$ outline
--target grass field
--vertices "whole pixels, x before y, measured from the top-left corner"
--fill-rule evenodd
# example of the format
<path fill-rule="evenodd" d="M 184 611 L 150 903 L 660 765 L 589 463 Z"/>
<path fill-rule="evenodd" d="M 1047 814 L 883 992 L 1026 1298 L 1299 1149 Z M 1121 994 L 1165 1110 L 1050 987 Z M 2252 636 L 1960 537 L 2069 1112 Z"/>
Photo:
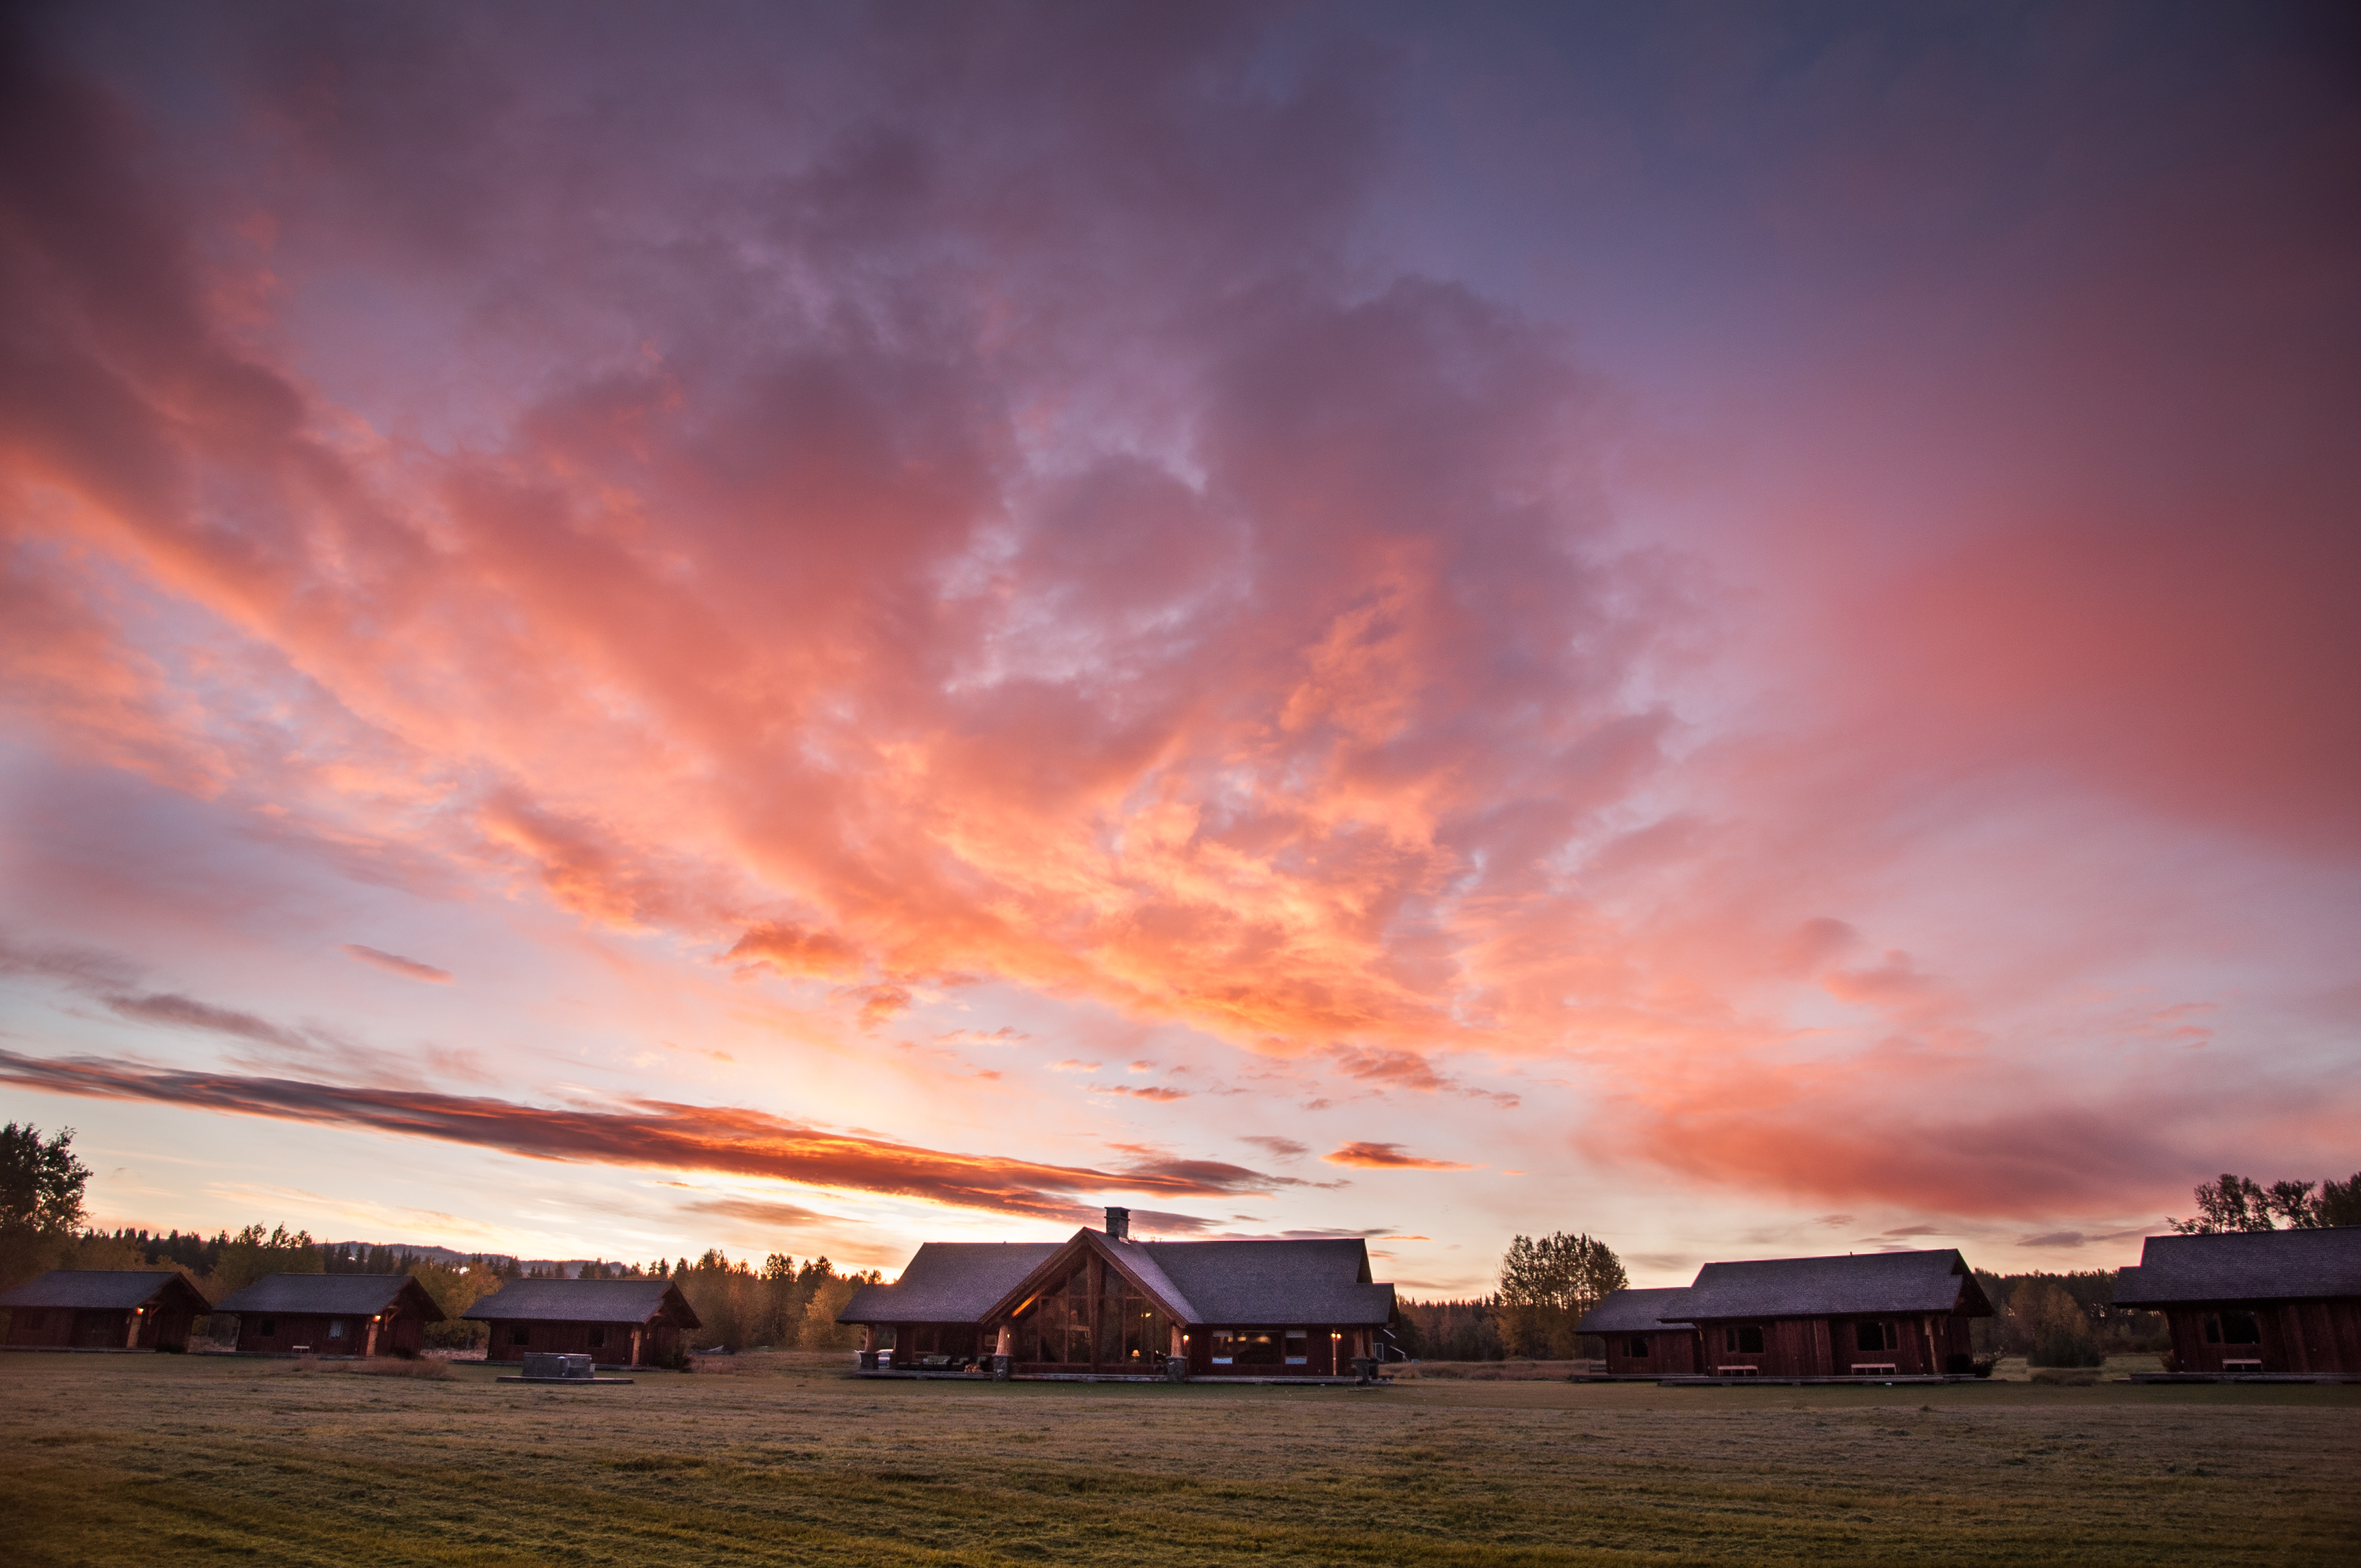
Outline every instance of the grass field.
<path fill-rule="evenodd" d="M 2361 1387 L 2040 1387 L 2019 1382 L 1887 1388 L 1713 1388 L 1433 1379 L 1382 1390 L 850 1381 L 839 1357 L 746 1356 L 732 1375 L 645 1375 L 633 1386 L 576 1390 L 500 1384 L 479 1365 L 419 1378 L 225 1359 L 0 1354 L 0 1554 L 15 1568 L 82 1563 L 1010 1563 L 1532 1565 L 1638 1563 L 2350 1563 L 2361 1558 Z"/>

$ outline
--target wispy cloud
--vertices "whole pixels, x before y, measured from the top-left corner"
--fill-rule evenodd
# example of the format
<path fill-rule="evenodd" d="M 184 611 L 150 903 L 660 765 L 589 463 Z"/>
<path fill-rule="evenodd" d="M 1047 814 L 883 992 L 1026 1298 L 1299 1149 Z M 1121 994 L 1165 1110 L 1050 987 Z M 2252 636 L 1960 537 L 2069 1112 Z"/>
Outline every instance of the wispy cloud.
<path fill-rule="evenodd" d="M 453 983 L 455 978 L 449 971 L 432 965 L 390 953 L 362 944 L 343 944 L 342 950 L 356 959 L 405 978 L 440 984 Z"/>

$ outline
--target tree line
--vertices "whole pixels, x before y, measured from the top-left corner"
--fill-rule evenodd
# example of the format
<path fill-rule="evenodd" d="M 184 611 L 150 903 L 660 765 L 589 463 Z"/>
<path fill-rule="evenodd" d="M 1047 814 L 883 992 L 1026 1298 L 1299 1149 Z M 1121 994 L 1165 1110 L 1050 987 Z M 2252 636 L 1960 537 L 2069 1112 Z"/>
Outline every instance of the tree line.
<path fill-rule="evenodd" d="M 234 1233 L 86 1229 L 83 1196 L 91 1172 L 71 1152 L 71 1128 L 43 1137 L 37 1127 L 9 1123 L 0 1129 L 0 1290 L 53 1269 L 176 1268 L 214 1301 L 274 1273 L 407 1274 L 417 1279 L 447 1319 L 425 1329 L 428 1344 L 454 1350 L 483 1346 L 489 1325 L 461 1321 L 460 1313 L 512 1279 L 561 1275 L 565 1266 L 525 1266 L 511 1255 L 481 1254 L 453 1260 L 398 1246 L 318 1243 L 305 1230 L 250 1224 Z M 833 1321 L 860 1285 L 882 1279 L 878 1271 L 839 1272 L 825 1256 L 802 1260 L 774 1252 L 758 1266 L 709 1248 L 692 1263 L 686 1256 L 642 1264 L 596 1259 L 576 1267 L 574 1278 L 667 1278 L 679 1288 L 704 1326 L 691 1336 L 697 1348 L 848 1349 L 857 1333 Z M 199 1337 L 209 1337 L 214 1325 L 200 1321 Z"/>

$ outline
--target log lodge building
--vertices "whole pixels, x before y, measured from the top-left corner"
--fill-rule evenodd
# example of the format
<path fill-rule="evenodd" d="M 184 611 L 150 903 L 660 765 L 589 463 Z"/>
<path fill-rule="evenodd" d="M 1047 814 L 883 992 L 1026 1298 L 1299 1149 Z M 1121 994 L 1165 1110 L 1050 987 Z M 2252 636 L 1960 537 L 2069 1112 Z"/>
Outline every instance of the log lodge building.
<path fill-rule="evenodd" d="M 445 1321 L 446 1316 L 422 1285 L 408 1275 L 336 1275 L 280 1273 L 269 1276 L 224 1299 L 214 1310 L 237 1316 L 236 1349 L 245 1354 L 371 1357 L 381 1355 L 414 1356 L 423 1351 L 425 1325 Z"/>
<path fill-rule="evenodd" d="M 2163 1311 L 2173 1341 L 2169 1378 L 2245 1377 L 2361 1378 L 2361 1228 L 2340 1228 L 2146 1237 L 2141 1265 L 2119 1271 L 2114 1303 Z"/>
<path fill-rule="evenodd" d="M 588 1354 L 597 1365 L 631 1367 L 670 1364 L 685 1351 L 682 1335 L 702 1323 L 675 1284 L 664 1277 L 611 1279 L 530 1278 L 512 1280 L 460 1313 L 462 1320 L 486 1321 L 489 1329 L 485 1358 L 490 1362 L 522 1362 L 528 1352 Z"/>
<path fill-rule="evenodd" d="M 1394 1306 L 1392 1286 L 1372 1281 L 1366 1243 L 1360 1240 L 1153 1242 L 1131 1239 L 1127 1209 L 1109 1208 L 1104 1231 L 1084 1228 L 1061 1244 L 924 1244 L 894 1284 L 863 1286 L 836 1320 L 863 1329 L 861 1365 L 865 1372 L 950 1373 L 990 1365 L 997 1376 L 1081 1379 L 1205 1377 L 1263 1381 L 1365 1379 L 1381 1354 Z"/>
<path fill-rule="evenodd" d="M 11 1347 L 36 1349 L 181 1351 L 185 1348 L 195 1319 L 214 1310 L 203 1295 L 180 1273 L 140 1270 L 53 1270 L 0 1295 L 0 1306 L 10 1312 L 5 1343 Z"/>
<path fill-rule="evenodd" d="M 1993 1308 L 1959 1251 L 1941 1249 L 1852 1255 L 1707 1264 L 1686 1289 L 1613 1292 L 1577 1325 L 1577 1332 L 1607 1336 L 1609 1376 L 1803 1378 L 1938 1377 L 1973 1375 L 1971 1319 L 1993 1316 Z M 1663 1365 L 1679 1359 L 1684 1338 L 1695 1369 Z"/>

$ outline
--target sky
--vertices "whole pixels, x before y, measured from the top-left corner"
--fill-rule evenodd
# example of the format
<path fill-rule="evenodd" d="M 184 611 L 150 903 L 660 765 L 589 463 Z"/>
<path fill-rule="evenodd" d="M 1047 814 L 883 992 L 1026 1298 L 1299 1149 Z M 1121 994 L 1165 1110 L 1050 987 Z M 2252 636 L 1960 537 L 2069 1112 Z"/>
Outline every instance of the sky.
<path fill-rule="evenodd" d="M 891 1273 L 923 1239 L 1049 1239 L 1126 1204 L 1142 1235 L 1359 1235 L 1408 1295 L 1483 1292 L 1511 1234 L 1587 1231 L 1653 1286 L 1715 1259 L 1949 1245 L 1995 1271 L 2118 1266 L 2214 1173 L 2317 1179 L 2361 1167 L 2361 37 L 2342 7 L 2285 5 L 83 5 L 16 14 L 0 73 L 0 1114 L 75 1133 L 95 1221 L 164 1230 L 265 1224 L 538 1256 L 814 1255 Z"/>

